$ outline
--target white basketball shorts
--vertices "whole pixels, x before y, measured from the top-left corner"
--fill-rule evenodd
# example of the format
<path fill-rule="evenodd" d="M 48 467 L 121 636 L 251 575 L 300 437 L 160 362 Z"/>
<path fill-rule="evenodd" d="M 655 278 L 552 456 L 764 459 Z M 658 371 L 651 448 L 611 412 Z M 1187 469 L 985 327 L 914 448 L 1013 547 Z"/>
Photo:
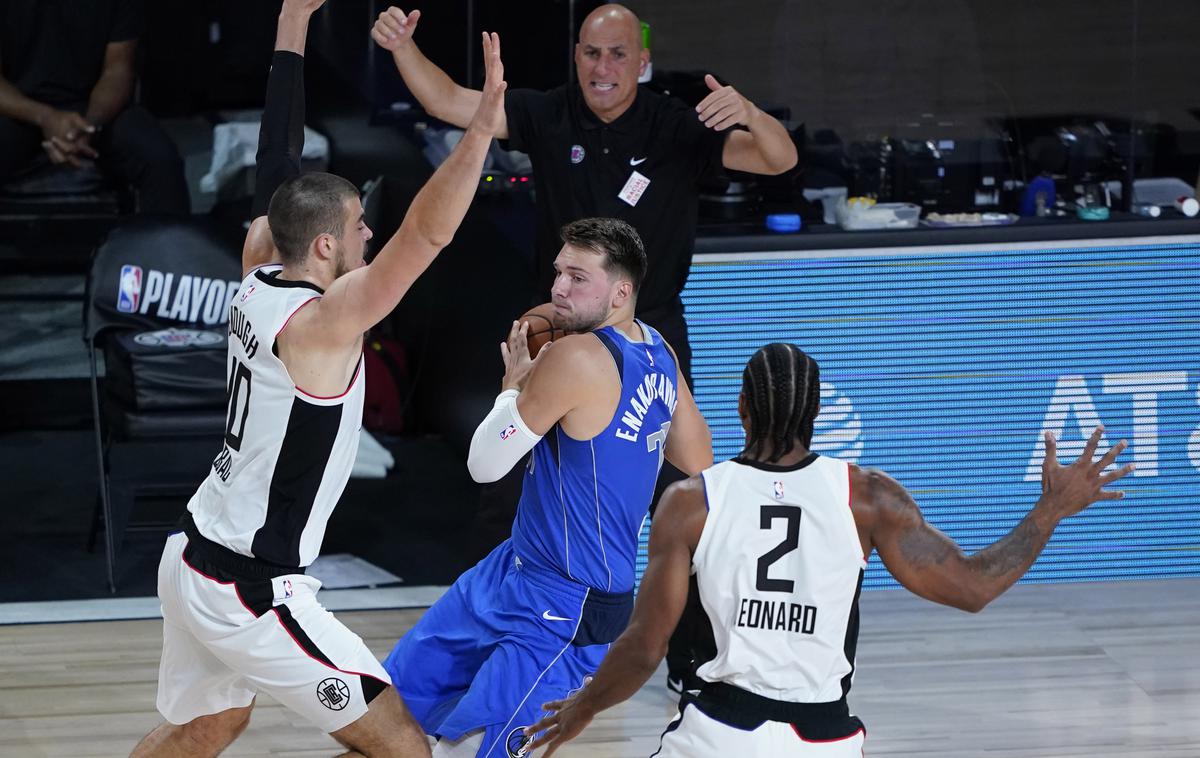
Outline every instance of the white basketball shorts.
<path fill-rule="evenodd" d="M 156 707 L 169 722 L 181 725 L 201 716 L 249 705 L 257 692 L 265 692 L 328 733 L 349 725 L 367 712 L 369 702 L 391 683 L 387 674 L 360 637 L 349 630 L 315 600 L 321 582 L 302 574 L 246 579 L 230 575 L 194 550 L 185 555 L 189 537 L 184 532 L 169 536 L 159 567 L 158 589 L 164 620 L 164 636 Z"/>
<path fill-rule="evenodd" d="M 757 729 L 745 730 L 728 725 L 710 717 L 693 704 L 688 704 L 668 726 L 662 737 L 659 750 L 652 754 L 653 758 L 696 758 L 734 756 L 741 758 L 862 758 L 865 735 L 863 730 L 839 740 L 821 741 L 806 740 L 788 723 L 766 720 Z"/>

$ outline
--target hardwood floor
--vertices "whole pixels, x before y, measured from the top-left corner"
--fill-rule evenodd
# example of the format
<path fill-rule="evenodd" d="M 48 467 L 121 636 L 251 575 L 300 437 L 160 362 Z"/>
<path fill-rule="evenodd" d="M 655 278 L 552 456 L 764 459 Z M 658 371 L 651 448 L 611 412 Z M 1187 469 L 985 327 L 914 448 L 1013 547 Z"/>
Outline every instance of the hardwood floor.
<path fill-rule="evenodd" d="M 1200 578 L 1112 583 L 1018 586 L 977 616 L 935 606 L 900 591 L 868 592 L 862 596 L 863 621 L 851 707 L 868 725 L 866 755 L 1026 758 L 1200 756 Z M 0 756 L 121 756 L 160 721 L 154 706 L 161 622 L 147 620 L 0 626 Z M 565 757 L 649 756 L 674 707 L 660 671 L 632 700 L 602 715 L 582 737 L 559 754 Z M 225 756 L 328 756 L 338 752 L 334 741 L 263 695 L 248 731 Z M 420 610 L 339 613 L 381 657 L 420 614 Z"/>

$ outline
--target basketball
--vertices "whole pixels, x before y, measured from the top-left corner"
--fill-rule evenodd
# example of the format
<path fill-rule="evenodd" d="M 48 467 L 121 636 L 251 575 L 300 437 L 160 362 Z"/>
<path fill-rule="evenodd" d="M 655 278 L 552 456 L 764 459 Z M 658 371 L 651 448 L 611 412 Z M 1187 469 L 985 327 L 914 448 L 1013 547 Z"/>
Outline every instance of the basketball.
<path fill-rule="evenodd" d="M 535 357 L 544 345 L 567 334 L 562 328 L 558 327 L 555 321 L 555 312 L 552 303 L 545 303 L 531 309 L 520 317 L 519 321 L 528 323 L 527 342 L 530 356 Z"/>

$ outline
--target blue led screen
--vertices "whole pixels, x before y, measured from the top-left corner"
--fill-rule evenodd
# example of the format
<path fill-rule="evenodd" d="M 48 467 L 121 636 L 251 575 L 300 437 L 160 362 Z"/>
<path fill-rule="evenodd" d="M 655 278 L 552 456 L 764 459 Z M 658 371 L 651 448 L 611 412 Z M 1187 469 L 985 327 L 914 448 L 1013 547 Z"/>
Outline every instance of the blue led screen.
<path fill-rule="evenodd" d="M 695 396 L 712 430 L 717 461 L 737 455 L 745 439 L 735 412 L 743 366 L 756 349 L 773 340 L 794 342 L 820 362 L 823 408 L 816 424 L 814 449 L 888 472 L 911 492 L 928 519 L 971 554 L 1008 533 L 1039 496 L 1043 429 L 1056 432 L 1063 463 L 1078 455 L 1089 432 L 1099 422 L 1107 428 L 1100 452 L 1123 437 L 1130 443 L 1121 460 L 1136 462 L 1138 470 L 1118 484 L 1127 497 L 1099 503 L 1060 525 L 1049 545 L 1023 581 L 1046 582 L 1200 575 L 1200 266 L 1200 244 L 1138 245 L 1078 249 L 922 252 L 758 259 L 696 257 L 684 295 L 692 348 Z M 897 586 L 874 555 L 863 586 Z"/>

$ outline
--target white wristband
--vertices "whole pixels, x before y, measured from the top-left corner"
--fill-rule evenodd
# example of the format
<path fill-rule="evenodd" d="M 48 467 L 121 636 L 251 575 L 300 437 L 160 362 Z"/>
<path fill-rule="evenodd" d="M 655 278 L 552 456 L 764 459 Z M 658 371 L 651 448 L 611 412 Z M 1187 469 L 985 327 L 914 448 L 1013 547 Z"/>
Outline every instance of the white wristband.
<path fill-rule="evenodd" d="M 493 409 L 476 429 L 471 442 L 467 463 L 470 474 L 477 483 L 495 482 L 508 473 L 515 464 L 541 440 L 541 436 L 534 434 L 520 417 L 516 404 L 519 391 L 510 389 L 502 392 L 497 396 Z"/>

